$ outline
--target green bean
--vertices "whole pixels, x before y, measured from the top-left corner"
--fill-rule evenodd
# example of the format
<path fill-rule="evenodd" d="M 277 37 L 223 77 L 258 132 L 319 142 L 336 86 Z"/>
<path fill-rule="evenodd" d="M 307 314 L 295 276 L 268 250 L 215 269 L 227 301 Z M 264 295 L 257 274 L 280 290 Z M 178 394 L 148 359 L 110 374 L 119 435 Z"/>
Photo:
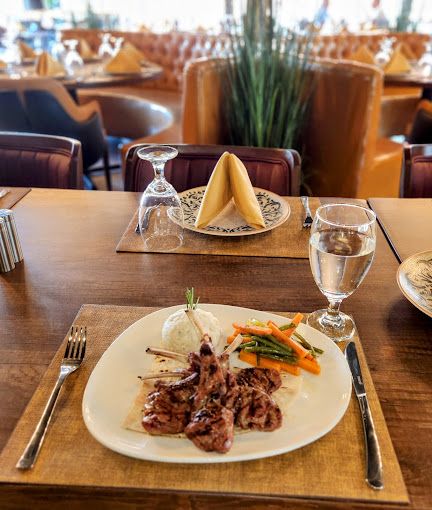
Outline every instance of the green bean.
<path fill-rule="evenodd" d="M 301 344 L 306 348 L 312 351 L 312 353 L 315 352 L 318 354 L 323 354 L 324 352 L 323 350 L 313 346 L 301 335 L 296 331 L 295 330 L 294 334 L 300 341 Z"/>
<path fill-rule="evenodd" d="M 289 347 L 276 340 L 274 337 L 270 338 L 272 336 L 268 334 L 267 338 L 266 338 L 259 336 L 252 336 L 251 338 L 256 341 L 268 347 L 275 349 L 277 349 L 289 355 L 293 353 L 293 350 Z"/>
<path fill-rule="evenodd" d="M 291 364 L 296 364 L 298 360 L 298 358 L 296 357 L 284 357 L 279 355 L 268 353 L 266 354 L 261 354 L 262 357 L 273 359 L 279 361 L 285 362 Z"/>
<path fill-rule="evenodd" d="M 291 324 L 286 324 L 279 327 L 279 330 L 283 331 L 288 329 L 292 329 L 290 328 L 295 327 L 294 323 L 289 323 Z"/>
<path fill-rule="evenodd" d="M 246 347 L 253 347 L 257 345 L 257 344 L 254 340 L 253 342 L 249 342 L 240 344 L 239 348 L 244 349 Z"/>
<path fill-rule="evenodd" d="M 251 346 L 252 347 L 247 347 L 246 346 L 245 351 L 249 352 L 262 353 L 260 354 L 268 353 L 278 355 L 282 354 L 280 352 L 280 351 L 267 347 Z"/>

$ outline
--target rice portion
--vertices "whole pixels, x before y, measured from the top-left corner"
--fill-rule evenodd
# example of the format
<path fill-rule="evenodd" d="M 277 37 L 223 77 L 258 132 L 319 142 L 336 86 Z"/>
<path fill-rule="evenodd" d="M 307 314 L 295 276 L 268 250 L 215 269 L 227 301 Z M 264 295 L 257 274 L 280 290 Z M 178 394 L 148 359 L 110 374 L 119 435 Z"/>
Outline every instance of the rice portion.
<path fill-rule="evenodd" d="M 200 336 L 191 322 L 183 309 L 172 314 L 165 322 L 162 328 L 162 347 L 165 349 L 185 354 L 194 351 L 198 351 L 200 347 Z M 197 308 L 194 312 L 205 330 L 211 338 L 216 352 L 221 352 L 224 345 L 224 340 L 218 319 L 210 312 Z"/>

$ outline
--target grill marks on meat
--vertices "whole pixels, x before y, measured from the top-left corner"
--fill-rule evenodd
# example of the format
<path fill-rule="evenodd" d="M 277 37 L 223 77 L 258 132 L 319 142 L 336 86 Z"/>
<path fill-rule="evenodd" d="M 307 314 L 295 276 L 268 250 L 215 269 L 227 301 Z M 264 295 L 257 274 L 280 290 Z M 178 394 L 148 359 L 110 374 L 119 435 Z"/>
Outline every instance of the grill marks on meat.
<path fill-rule="evenodd" d="M 251 386 L 262 389 L 265 393 L 271 394 L 279 389 L 282 385 L 282 381 L 279 373 L 276 369 L 260 368 L 248 368 L 240 370 L 237 374 L 237 381 L 240 386 Z"/>
<path fill-rule="evenodd" d="M 205 451 L 214 451 L 222 453 L 229 451 L 232 445 L 234 436 L 234 415 L 233 411 L 217 403 L 209 403 L 207 406 L 199 410 L 194 414 L 192 419 L 185 429 L 186 436 L 199 448 Z"/>
<path fill-rule="evenodd" d="M 152 434 L 170 434 L 181 433 L 190 420 L 192 398 L 195 392 L 195 384 L 198 379 L 198 374 L 195 373 L 182 380 L 171 383 L 162 382 L 160 380 L 155 383 L 155 390 L 148 395 L 144 408 L 142 424 L 146 431 Z"/>
<path fill-rule="evenodd" d="M 260 389 L 250 386 L 244 386 L 240 393 L 238 409 L 235 422 L 241 429 L 247 429 L 265 431 L 272 431 L 280 427 L 282 423 L 282 413 L 279 407 L 269 395 Z"/>
<path fill-rule="evenodd" d="M 190 365 L 188 371 L 191 375 L 174 383 L 156 382 L 154 391 L 148 395 L 142 422 L 145 430 L 151 434 L 173 434 L 183 432 L 199 448 L 205 451 L 227 452 L 231 448 L 234 435 L 234 424 L 244 429 L 267 431 L 272 431 L 281 426 L 282 420 L 281 410 L 270 395 L 282 385 L 279 373 L 273 369 L 253 368 L 242 369 L 236 375 L 229 370 L 229 356 L 223 354 L 219 356 L 215 353 L 211 341 L 204 336 L 199 353 L 190 353 L 188 357 Z"/>

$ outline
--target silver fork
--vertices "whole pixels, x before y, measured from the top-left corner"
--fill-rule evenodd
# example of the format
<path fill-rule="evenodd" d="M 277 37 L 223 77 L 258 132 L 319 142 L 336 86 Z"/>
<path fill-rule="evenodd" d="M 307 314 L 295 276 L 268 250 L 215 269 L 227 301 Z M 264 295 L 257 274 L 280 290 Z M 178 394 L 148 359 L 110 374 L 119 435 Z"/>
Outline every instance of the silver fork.
<path fill-rule="evenodd" d="M 309 197 L 307 196 L 300 196 L 303 207 L 305 211 L 305 218 L 303 222 L 303 228 L 311 228 L 311 226 L 313 222 L 313 220 L 309 206 Z"/>
<path fill-rule="evenodd" d="M 67 376 L 79 368 L 84 358 L 86 346 L 86 335 L 87 337 L 86 327 L 72 326 L 69 335 L 64 356 L 60 366 L 60 373 L 54 388 L 49 398 L 42 415 L 37 425 L 31 438 L 17 464 L 15 468 L 22 469 L 28 469 L 32 468 L 36 460 L 44 440 L 49 423 L 62 385 Z"/>

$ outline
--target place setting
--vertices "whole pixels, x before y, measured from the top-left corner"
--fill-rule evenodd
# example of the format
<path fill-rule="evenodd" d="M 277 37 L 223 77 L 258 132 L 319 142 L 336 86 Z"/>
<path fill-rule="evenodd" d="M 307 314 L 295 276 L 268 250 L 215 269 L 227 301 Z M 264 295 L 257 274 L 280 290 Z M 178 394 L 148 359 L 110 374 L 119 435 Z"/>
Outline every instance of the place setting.
<path fill-rule="evenodd" d="M 282 197 L 269 191 L 252 186 L 246 167 L 235 154 L 223 153 L 215 166 L 208 184 L 178 193 L 166 179 L 164 173 L 165 164 L 177 156 L 177 149 L 167 146 L 149 146 L 138 151 L 138 157 L 152 164 L 155 177 L 143 193 L 139 206 L 117 246 L 116 252 L 149 252 L 278 257 L 307 258 L 311 216 L 320 204 L 319 198 Z"/>
<path fill-rule="evenodd" d="M 85 484 L 98 487 L 194 490 L 211 492 L 219 490 L 221 476 L 228 476 L 231 484 L 223 490 L 230 494 L 243 493 L 298 497 L 339 497 L 354 501 L 408 502 L 407 493 L 354 321 L 339 310 L 342 301 L 358 288 L 371 266 L 375 250 L 376 220 L 374 212 L 354 204 L 326 204 L 317 209 L 309 233 L 310 264 L 315 283 L 329 302 L 328 308 L 310 314 L 298 312 L 271 312 L 222 304 L 202 303 L 194 288 L 187 288 L 178 305 L 165 308 L 151 308 L 85 304 L 81 308 L 17 426 L 1 457 L 0 480 L 55 485 Z M 349 446 L 341 457 L 340 446 L 350 437 Z"/>

